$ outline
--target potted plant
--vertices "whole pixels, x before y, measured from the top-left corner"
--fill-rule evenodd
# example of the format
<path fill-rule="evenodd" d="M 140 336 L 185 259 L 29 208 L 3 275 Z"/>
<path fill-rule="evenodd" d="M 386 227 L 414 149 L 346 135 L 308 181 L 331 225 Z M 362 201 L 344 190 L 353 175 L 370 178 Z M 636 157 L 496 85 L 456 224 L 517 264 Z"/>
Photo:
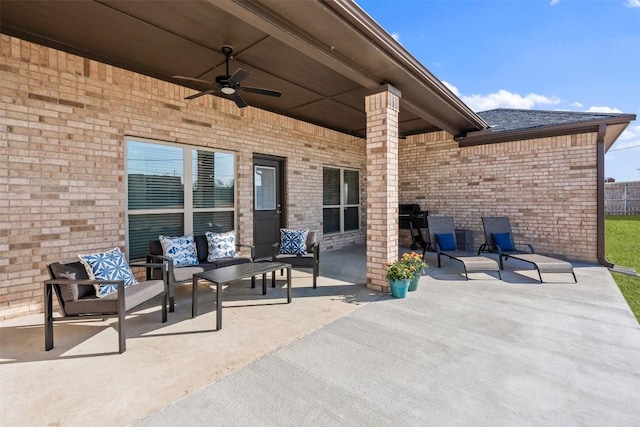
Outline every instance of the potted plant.
<path fill-rule="evenodd" d="M 387 263 L 387 271 L 386 278 L 388 279 L 392 296 L 399 298 L 405 298 L 411 279 L 414 275 L 414 271 L 411 267 L 401 260 Z"/>
<path fill-rule="evenodd" d="M 413 275 L 410 282 L 408 290 L 411 291 L 415 291 L 417 288 L 419 280 L 424 268 L 428 267 L 428 264 L 424 260 L 422 255 L 415 252 L 409 253 L 403 253 L 401 261 L 404 263 L 413 271 Z"/>

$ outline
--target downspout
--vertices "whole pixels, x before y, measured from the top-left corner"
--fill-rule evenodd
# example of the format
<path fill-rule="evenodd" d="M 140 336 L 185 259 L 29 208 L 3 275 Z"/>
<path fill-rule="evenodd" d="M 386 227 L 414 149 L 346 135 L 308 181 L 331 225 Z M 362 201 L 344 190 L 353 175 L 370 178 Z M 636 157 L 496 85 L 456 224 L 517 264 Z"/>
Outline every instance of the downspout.
<path fill-rule="evenodd" d="M 605 254 L 605 205 L 604 201 L 605 175 L 605 139 L 607 124 L 600 124 L 598 128 L 597 143 L 597 259 L 600 264 L 608 268 L 613 268 L 615 265 L 607 260 Z"/>

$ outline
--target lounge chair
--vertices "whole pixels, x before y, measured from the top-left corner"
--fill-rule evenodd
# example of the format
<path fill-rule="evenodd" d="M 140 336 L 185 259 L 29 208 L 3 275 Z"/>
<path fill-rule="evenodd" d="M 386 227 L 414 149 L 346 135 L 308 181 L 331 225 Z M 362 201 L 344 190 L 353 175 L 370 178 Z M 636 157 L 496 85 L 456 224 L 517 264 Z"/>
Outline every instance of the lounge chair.
<path fill-rule="evenodd" d="M 444 216 L 427 216 L 428 228 L 431 246 L 436 249 L 438 261 L 438 267 L 441 268 L 441 256 L 445 256 L 451 259 L 459 262 L 463 265 L 466 279 L 468 280 L 468 273 L 473 272 L 496 271 L 501 280 L 500 269 L 498 263 L 494 260 L 488 257 L 471 254 L 465 251 L 459 251 L 457 247 L 454 223 L 452 217 Z"/>
<path fill-rule="evenodd" d="M 538 272 L 540 282 L 542 283 L 542 273 L 571 273 L 576 283 L 577 281 L 572 265 L 567 262 L 543 255 L 535 254 L 533 246 L 530 244 L 516 243 L 513 238 L 510 222 L 508 217 L 490 217 L 482 216 L 485 238 L 485 242 L 478 248 L 478 255 L 482 252 L 491 252 L 498 253 L 500 269 L 504 269 L 503 259 L 513 258 L 533 265 Z"/>

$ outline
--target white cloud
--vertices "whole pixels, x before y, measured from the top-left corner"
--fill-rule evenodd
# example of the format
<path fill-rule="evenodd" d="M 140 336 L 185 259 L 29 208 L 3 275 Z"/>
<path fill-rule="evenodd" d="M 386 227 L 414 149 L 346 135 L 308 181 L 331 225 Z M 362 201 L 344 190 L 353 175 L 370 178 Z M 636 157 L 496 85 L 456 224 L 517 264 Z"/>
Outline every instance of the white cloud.
<path fill-rule="evenodd" d="M 612 113 L 622 113 L 622 111 L 616 108 L 614 108 L 606 106 L 592 106 L 586 111 L 589 112 Z"/>
<path fill-rule="evenodd" d="M 573 107 L 579 108 L 583 108 L 585 106 L 579 102 L 575 102 L 571 104 L 569 104 Z"/>
<path fill-rule="evenodd" d="M 561 102 L 559 98 L 554 96 L 550 97 L 533 93 L 524 96 L 501 89 L 498 92 L 486 95 L 480 95 L 476 94 L 468 96 L 462 96 L 461 98 L 473 111 L 483 111 L 500 108 L 532 109 L 533 107 L 545 105 L 555 105 Z"/>
<path fill-rule="evenodd" d="M 399 42 L 400 40 L 400 35 L 397 33 L 393 33 L 392 32 L 391 37 L 394 39 Z"/>
<path fill-rule="evenodd" d="M 457 87 L 445 81 L 442 81 L 443 84 L 457 96 L 459 97 L 460 95 L 460 93 Z"/>
<path fill-rule="evenodd" d="M 558 4 L 561 1 L 559 0 L 551 0 L 549 4 L 553 6 L 554 5 Z M 632 0 L 628 0 L 630 1 Z"/>
<path fill-rule="evenodd" d="M 628 0 L 626 4 L 628 7 L 633 8 L 640 7 L 640 0 Z"/>

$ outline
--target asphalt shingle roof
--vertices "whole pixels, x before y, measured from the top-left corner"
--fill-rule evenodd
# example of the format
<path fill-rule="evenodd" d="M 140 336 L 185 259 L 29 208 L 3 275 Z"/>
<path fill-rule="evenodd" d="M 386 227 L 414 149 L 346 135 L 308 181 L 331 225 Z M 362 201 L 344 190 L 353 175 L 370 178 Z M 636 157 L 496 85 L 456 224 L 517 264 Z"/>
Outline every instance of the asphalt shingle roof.
<path fill-rule="evenodd" d="M 575 123 L 603 120 L 625 115 L 621 113 L 576 112 L 568 111 L 523 110 L 521 109 L 495 109 L 478 113 L 477 114 L 488 123 L 494 133 L 547 127 Z"/>

